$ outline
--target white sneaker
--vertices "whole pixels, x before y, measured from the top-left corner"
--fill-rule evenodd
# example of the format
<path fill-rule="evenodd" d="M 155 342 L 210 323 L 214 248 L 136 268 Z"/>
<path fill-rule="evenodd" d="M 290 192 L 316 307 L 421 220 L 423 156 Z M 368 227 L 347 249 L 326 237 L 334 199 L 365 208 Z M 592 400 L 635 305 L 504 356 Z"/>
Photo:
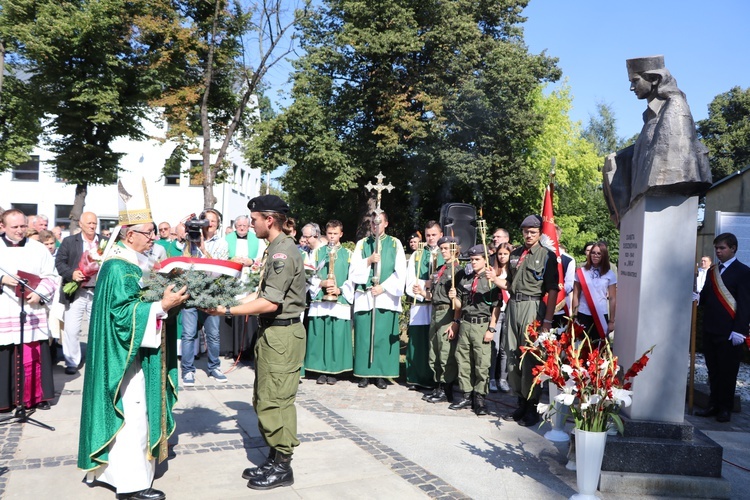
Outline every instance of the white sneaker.
<path fill-rule="evenodd" d="M 505 393 L 509 393 L 511 390 L 509 385 L 507 381 L 502 379 L 501 378 L 498 385 L 501 392 Z"/>
<path fill-rule="evenodd" d="M 195 385 L 195 376 L 193 372 L 188 372 L 182 377 L 183 386 L 187 387 L 191 387 Z"/>
<path fill-rule="evenodd" d="M 209 373 L 209 376 L 214 378 L 216 381 L 221 382 L 227 382 L 227 378 L 219 368 L 216 368 Z"/>
<path fill-rule="evenodd" d="M 496 381 L 493 379 L 490 380 L 489 388 L 490 392 L 494 392 L 492 393 L 498 392 L 498 389 Z"/>

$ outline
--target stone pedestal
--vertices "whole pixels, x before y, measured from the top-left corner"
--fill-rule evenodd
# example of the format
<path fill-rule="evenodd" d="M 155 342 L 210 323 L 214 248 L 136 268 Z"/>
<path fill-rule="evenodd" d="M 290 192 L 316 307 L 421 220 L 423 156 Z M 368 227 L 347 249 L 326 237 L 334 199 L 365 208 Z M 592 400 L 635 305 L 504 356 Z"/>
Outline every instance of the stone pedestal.
<path fill-rule="evenodd" d="M 670 196 L 666 197 L 642 197 L 625 215 L 621 220 L 614 350 L 624 371 L 644 352 L 654 345 L 654 351 L 648 365 L 634 381 L 632 406 L 624 409 L 624 414 L 634 420 L 681 423 L 684 419 L 686 389 L 685 384 L 689 367 L 689 347 L 695 246 L 696 240 L 697 197 Z"/>

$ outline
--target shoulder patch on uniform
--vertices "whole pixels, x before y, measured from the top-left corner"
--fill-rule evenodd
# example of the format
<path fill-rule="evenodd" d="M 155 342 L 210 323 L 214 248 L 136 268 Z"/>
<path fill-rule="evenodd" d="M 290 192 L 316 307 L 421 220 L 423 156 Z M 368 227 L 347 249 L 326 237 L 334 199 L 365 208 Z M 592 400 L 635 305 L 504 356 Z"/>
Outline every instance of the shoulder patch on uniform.
<path fill-rule="evenodd" d="M 273 254 L 272 259 L 287 259 L 287 255 L 284 253 L 278 252 L 280 253 L 277 253 Z"/>
<path fill-rule="evenodd" d="M 282 272 L 286 264 L 282 261 L 274 261 L 273 264 L 273 270 L 278 274 Z"/>

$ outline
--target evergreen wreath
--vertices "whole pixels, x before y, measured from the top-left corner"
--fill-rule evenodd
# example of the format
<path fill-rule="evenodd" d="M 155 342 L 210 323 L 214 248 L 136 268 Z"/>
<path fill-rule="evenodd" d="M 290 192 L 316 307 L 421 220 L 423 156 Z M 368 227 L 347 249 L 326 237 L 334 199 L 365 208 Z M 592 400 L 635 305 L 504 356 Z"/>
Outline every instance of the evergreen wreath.
<path fill-rule="evenodd" d="M 189 270 L 175 269 L 166 274 L 158 273 L 152 273 L 149 277 L 144 279 L 144 286 L 141 297 L 146 302 L 161 301 L 164 292 L 169 285 L 174 285 L 174 290 L 178 290 L 187 285 L 187 292 L 191 297 L 183 304 L 187 308 L 214 309 L 220 306 L 233 306 L 240 303 L 235 297 L 246 295 L 251 289 L 251 283 L 244 284 L 237 278 L 224 275 L 216 276 L 204 271 L 195 270 L 192 266 Z"/>

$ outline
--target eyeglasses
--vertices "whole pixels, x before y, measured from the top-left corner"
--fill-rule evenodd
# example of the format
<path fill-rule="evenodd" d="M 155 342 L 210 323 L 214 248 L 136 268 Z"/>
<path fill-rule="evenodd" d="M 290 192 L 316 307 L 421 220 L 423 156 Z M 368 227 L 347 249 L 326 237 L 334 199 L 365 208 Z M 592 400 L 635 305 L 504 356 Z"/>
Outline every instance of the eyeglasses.
<path fill-rule="evenodd" d="M 602 252 L 592 252 L 594 251 L 590 252 L 590 255 L 599 256 L 603 255 L 600 253 Z"/>
<path fill-rule="evenodd" d="M 144 231 L 132 230 L 132 231 L 143 235 L 147 237 L 148 238 L 155 238 L 156 234 L 155 231 Z"/>

